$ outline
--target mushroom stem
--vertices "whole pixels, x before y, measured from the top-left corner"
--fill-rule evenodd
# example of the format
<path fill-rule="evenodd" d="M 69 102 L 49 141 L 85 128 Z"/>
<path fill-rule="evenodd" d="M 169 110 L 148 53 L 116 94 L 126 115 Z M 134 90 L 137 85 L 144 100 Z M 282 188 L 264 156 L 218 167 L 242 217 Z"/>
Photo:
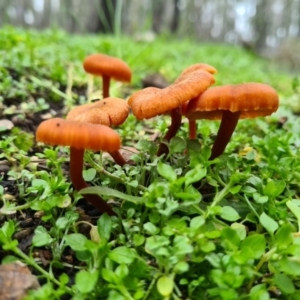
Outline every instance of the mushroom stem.
<path fill-rule="evenodd" d="M 189 139 L 191 140 L 196 139 L 196 120 L 189 120 Z"/>
<path fill-rule="evenodd" d="M 109 91 L 110 81 L 110 77 L 105 75 L 102 75 L 102 84 L 103 94 L 103 98 L 105 98 L 109 97 Z"/>
<path fill-rule="evenodd" d="M 89 187 L 89 186 L 84 180 L 82 175 L 83 169 L 83 167 L 84 149 L 78 149 L 71 147 L 70 150 L 70 177 L 73 184 L 76 190 L 79 191 L 84 188 Z M 86 194 L 85 193 L 84 198 L 103 213 L 107 213 L 109 215 L 116 215 L 116 213 L 112 210 L 111 206 L 98 195 L 92 194 Z"/>
<path fill-rule="evenodd" d="M 235 112 L 227 111 L 223 110 L 222 118 L 220 126 L 217 135 L 216 139 L 213 145 L 211 155 L 209 159 L 210 160 L 212 160 L 221 155 L 224 151 L 235 129 L 239 119 L 240 115 L 240 111 Z"/>
<path fill-rule="evenodd" d="M 181 107 L 178 107 L 170 111 L 171 121 L 171 123 L 166 134 L 163 139 L 164 140 L 168 142 L 175 136 L 179 129 L 181 125 L 182 115 Z M 163 154 L 168 154 L 168 150 L 167 146 L 163 143 L 160 143 L 159 150 L 158 148 L 157 156 L 161 156 Z"/>
<path fill-rule="evenodd" d="M 112 157 L 116 163 L 122 167 L 127 163 L 126 161 L 120 152 L 121 151 L 116 151 L 112 152 L 109 152 L 109 153 Z"/>

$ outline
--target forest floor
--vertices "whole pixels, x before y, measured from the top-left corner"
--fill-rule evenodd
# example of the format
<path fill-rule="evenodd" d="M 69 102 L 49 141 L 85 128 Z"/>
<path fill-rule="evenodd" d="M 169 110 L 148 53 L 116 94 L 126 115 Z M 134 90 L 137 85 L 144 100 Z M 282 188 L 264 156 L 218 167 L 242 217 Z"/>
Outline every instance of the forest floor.
<path fill-rule="evenodd" d="M 0 299 L 7 299 L 123 299 L 300 299 L 299 287 L 300 283 L 300 150 L 300 77 L 283 71 L 275 62 L 266 61 L 237 47 L 214 44 L 199 44 L 190 40 L 178 41 L 171 39 L 159 38 L 151 43 L 132 40 L 126 37 L 100 36 L 74 36 L 55 30 L 37 32 L 7 27 L 0 29 L 0 242 Z M 93 78 L 85 73 L 82 67 L 83 58 L 96 51 L 121 58 L 131 67 L 133 76 L 130 85 L 111 81 L 111 95 L 124 99 L 146 86 L 164 87 L 172 83 L 186 67 L 199 62 L 210 64 L 218 70 L 215 85 L 236 84 L 246 82 L 260 82 L 272 86 L 279 93 L 280 105 L 277 112 L 267 117 L 240 121 L 224 154 L 212 161 L 208 159 L 220 122 L 201 119 L 197 124 L 197 141 L 188 141 L 188 123 L 185 118 L 177 135 L 168 143 L 169 155 L 157 157 L 157 148 L 170 123 L 169 116 L 161 116 L 139 122 L 131 113 L 125 123 L 115 129 L 122 138 L 122 152 L 130 162 L 122 167 L 114 164 L 107 154 L 86 151 L 84 178 L 92 186 L 92 191 L 103 197 L 115 210 L 116 216 L 109 217 L 93 207 L 73 187 L 69 179 L 69 149 L 65 147 L 51 147 L 35 141 L 35 131 L 42 121 L 55 117 L 64 118 L 73 107 L 101 98 L 101 78 Z"/>

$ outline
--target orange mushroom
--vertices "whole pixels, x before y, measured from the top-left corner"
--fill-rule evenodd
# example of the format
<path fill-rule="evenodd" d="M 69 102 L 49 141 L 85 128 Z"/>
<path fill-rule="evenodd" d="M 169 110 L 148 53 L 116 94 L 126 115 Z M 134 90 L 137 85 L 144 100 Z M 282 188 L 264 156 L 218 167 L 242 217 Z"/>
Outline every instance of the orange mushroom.
<path fill-rule="evenodd" d="M 70 146 L 70 167 L 69 171 L 71 180 L 76 190 L 80 190 L 89 186 L 84 180 L 82 174 L 84 153 L 85 149 L 100 150 L 111 152 L 116 151 L 121 147 L 121 140 L 118 134 L 112 129 L 106 126 L 61 119 L 62 118 L 54 118 L 42 122 L 38 127 L 36 133 L 36 140 L 47 144 L 54 145 Z M 111 207 L 100 196 L 92 194 L 84 194 L 85 199 L 102 212 L 106 212 L 110 215 L 115 215 L 115 214 Z"/>
<path fill-rule="evenodd" d="M 122 124 L 127 119 L 129 112 L 129 107 L 126 101 L 122 99 L 118 98 L 109 97 L 97 102 L 82 105 L 74 108 L 69 112 L 66 118 L 68 120 L 72 120 L 82 122 L 88 122 L 94 124 L 100 124 L 108 126 L 117 126 Z M 121 166 L 127 163 L 121 154 L 118 149 L 117 151 L 109 152 L 109 153 L 113 158 L 115 162 Z"/>
<path fill-rule="evenodd" d="M 243 83 L 245 84 L 228 85 L 209 88 L 199 96 L 189 102 L 185 110 L 185 116 L 190 120 L 204 119 L 217 120 L 221 120 L 221 123 L 213 146 L 210 161 L 223 153 L 231 137 L 239 119 L 249 118 L 253 118 L 261 116 L 266 116 L 271 114 L 277 110 L 279 103 L 279 98 L 277 93 L 271 86 L 261 83 Z"/>
<path fill-rule="evenodd" d="M 171 124 L 164 138 L 164 140 L 168 141 L 175 136 L 180 127 L 182 115 L 181 108 L 182 104 L 199 95 L 216 81 L 210 73 L 200 70 L 196 71 L 187 73 L 182 75 L 180 79 L 169 86 L 163 89 L 156 88 L 152 87 L 146 88 L 135 93 L 129 98 L 128 103 L 131 108 L 134 115 L 139 120 L 152 118 L 152 117 L 170 112 L 171 118 Z M 158 151 L 158 155 L 167 153 L 167 149 L 163 143 L 161 143 Z"/>
<path fill-rule="evenodd" d="M 217 70 L 212 66 L 208 64 L 202 63 L 196 63 L 198 64 L 194 64 L 184 69 L 180 75 L 176 80 L 175 82 L 176 82 L 180 81 L 182 77 L 192 72 L 200 70 L 205 71 L 206 71 L 211 74 L 216 74 L 217 72 Z M 196 139 L 196 120 L 189 120 L 189 138 L 192 139 Z M 187 102 L 183 103 L 182 108 L 182 113 L 184 116 L 186 108 L 188 104 L 188 100 Z"/>
<path fill-rule="evenodd" d="M 215 74 L 217 73 L 217 69 L 216 69 L 212 66 L 208 64 L 204 63 L 198 63 L 189 66 L 182 71 L 180 75 L 175 81 L 175 83 L 181 80 L 186 75 L 193 72 L 198 71 L 205 71 L 211 74 Z"/>
<path fill-rule="evenodd" d="M 130 67 L 122 60 L 118 58 L 102 54 L 96 53 L 97 54 L 92 54 L 88 56 L 84 59 L 83 66 L 85 71 L 90 74 L 97 76 L 102 76 L 102 80 L 103 98 L 109 97 L 109 92 L 110 78 L 114 78 L 116 80 L 123 82 L 130 82 L 132 73 Z"/>

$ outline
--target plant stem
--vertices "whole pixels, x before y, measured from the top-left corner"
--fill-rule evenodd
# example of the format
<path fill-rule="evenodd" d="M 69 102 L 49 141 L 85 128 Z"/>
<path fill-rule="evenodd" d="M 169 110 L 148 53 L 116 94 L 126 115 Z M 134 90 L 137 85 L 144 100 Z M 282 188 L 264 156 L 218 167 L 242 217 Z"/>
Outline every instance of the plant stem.
<path fill-rule="evenodd" d="M 25 204 L 13 207 L 8 208 L 2 207 L 0 210 L 0 214 L 11 214 L 18 210 L 21 210 L 26 209 L 32 206 L 32 203 L 34 203 L 34 201 L 30 201 L 32 202 L 29 202 Z"/>
<path fill-rule="evenodd" d="M 41 86 L 49 89 L 54 93 L 58 95 L 63 98 L 69 102 L 72 102 L 72 99 L 66 94 L 62 92 L 54 86 L 53 87 L 52 83 L 45 82 L 41 80 L 36 77 L 31 75 L 30 77 L 29 77 L 31 81 Z"/>
<path fill-rule="evenodd" d="M 210 208 L 214 207 L 215 206 L 223 199 L 228 195 L 231 188 L 233 187 L 234 183 L 233 181 L 229 181 L 229 182 L 221 191 L 216 194 L 214 198 L 212 204 L 211 202 Z M 210 211 L 207 211 L 205 216 L 206 218 L 210 215 Z"/>
<path fill-rule="evenodd" d="M 114 181 L 119 182 L 125 184 L 127 183 L 122 180 L 122 179 L 112 174 L 106 170 L 104 168 L 93 161 L 90 156 L 87 156 L 87 159 L 89 163 L 98 173 L 102 173 L 104 175 L 108 177 Z M 137 188 L 142 191 L 147 191 L 147 188 L 145 186 L 139 185 L 138 184 Z"/>
<path fill-rule="evenodd" d="M 275 247 L 274 247 L 262 256 L 260 260 L 255 269 L 256 272 L 258 272 L 264 263 L 267 262 L 272 255 L 272 254 L 276 252 L 277 248 Z M 247 286 L 247 290 L 250 291 L 250 289 L 251 289 L 255 279 L 255 276 L 253 276 L 253 277 L 250 281 Z"/>
<path fill-rule="evenodd" d="M 27 264 L 32 266 L 33 267 L 37 270 L 49 280 L 56 284 L 56 285 L 60 286 L 61 284 L 58 280 L 54 278 L 52 274 L 50 274 L 37 264 L 33 259 L 22 252 L 19 248 L 15 247 L 16 248 L 11 249 L 14 253 L 23 259 Z M 65 286 L 65 288 L 69 293 L 74 294 L 74 293 L 70 287 Z"/>

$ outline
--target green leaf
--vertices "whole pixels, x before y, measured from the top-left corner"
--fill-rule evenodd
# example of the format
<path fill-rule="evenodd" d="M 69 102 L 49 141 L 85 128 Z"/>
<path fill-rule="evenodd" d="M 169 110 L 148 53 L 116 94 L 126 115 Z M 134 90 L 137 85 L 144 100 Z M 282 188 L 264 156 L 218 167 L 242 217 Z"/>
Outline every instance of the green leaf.
<path fill-rule="evenodd" d="M 223 208 L 222 206 L 220 217 L 225 220 L 231 221 L 235 221 L 239 219 L 240 217 L 237 211 L 233 208 L 229 206 L 224 206 Z"/>
<path fill-rule="evenodd" d="M 196 216 L 198 217 L 193 217 L 195 218 L 191 219 L 190 224 L 190 228 L 193 229 L 197 229 L 201 227 L 201 226 L 205 224 L 205 220 L 204 216 Z"/>
<path fill-rule="evenodd" d="M 143 227 L 148 234 L 153 235 L 157 235 L 155 234 L 159 233 L 160 229 L 150 222 L 148 222 L 144 224 Z"/>
<path fill-rule="evenodd" d="M 138 234 L 134 234 L 133 239 L 133 243 L 134 241 L 135 246 L 141 246 L 145 241 L 145 237 L 142 235 Z"/>
<path fill-rule="evenodd" d="M 59 281 L 62 285 L 66 285 L 68 284 L 70 279 L 69 277 L 66 273 L 62 273 L 59 277 Z"/>
<path fill-rule="evenodd" d="M 259 218 L 259 220 L 262 226 L 272 235 L 274 234 L 274 233 L 278 228 L 278 223 L 265 213 L 262 213 Z"/>
<path fill-rule="evenodd" d="M 240 250 L 235 253 L 234 258 L 234 259 L 237 263 L 242 265 L 247 264 L 248 261 L 249 263 L 249 260 L 253 260 L 254 256 L 251 247 L 242 247 Z"/>
<path fill-rule="evenodd" d="M 238 235 L 235 230 L 228 227 L 226 228 L 224 228 L 221 232 L 221 236 L 222 240 L 229 249 L 233 249 L 233 250 L 237 248 L 238 247 L 240 243 L 240 239 Z"/>
<path fill-rule="evenodd" d="M 184 177 L 185 177 L 185 185 L 186 187 L 195 182 L 197 182 L 199 181 L 206 176 L 207 172 L 206 167 L 205 169 L 202 165 L 198 164 L 191 170 L 186 173 Z"/>
<path fill-rule="evenodd" d="M 199 246 L 201 250 L 202 251 L 206 253 L 208 253 L 214 251 L 215 251 L 216 247 L 215 243 L 211 241 L 206 241 L 206 242 L 200 245 Z"/>
<path fill-rule="evenodd" d="M 275 235 L 275 239 L 278 246 L 285 248 L 287 247 L 293 242 L 293 238 L 292 234 L 293 232 L 292 228 L 290 224 L 283 224 L 278 230 Z"/>
<path fill-rule="evenodd" d="M 92 292 L 97 282 L 99 273 L 95 271 L 96 272 L 91 273 L 85 270 L 80 270 L 80 271 L 76 273 L 75 280 L 76 288 L 82 293 L 88 293 Z"/>
<path fill-rule="evenodd" d="M 126 277 L 129 273 L 129 269 L 128 269 L 127 265 L 123 264 L 121 264 L 116 268 L 115 273 L 118 277 L 122 279 Z"/>
<path fill-rule="evenodd" d="M 253 234 L 253 235 L 246 237 L 246 239 L 242 241 L 241 248 L 247 247 L 251 249 L 253 252 L 253 257 L 257 259 L 261 257 L 265 252 L 266 245 L 266 241 L 264 235 L 258 234 Z"/>
<path fill-rule="evenodd" d="M 266 284 L 258 284 L 251 288 L 249 295 L 250 296 L 250 300 L 269 300 L 270 298 L 269 293 L 266 287 Z"/>
<path fill-rule="evenodd" d="M 232 223 L 230 227 L 235 230 L 240 238 L 240 240 L 244 240 L 245 239 L 247 234 L 246 227 L 246 226 L 240 223 Z"/>
<path fill-rule="evenodd" d="M 42 247 L 40 246 L 50 245 L 54 240 L 43 226 L 39 226 L 35 229 L 35 233 L 32 240 L 32 244 L 36 247 Z"/>
<path fill-rule="evenodd" d="M 102 273 L 101 271 L 102 277 L 102 278 L 108 282 L 115 283 L 119 282 L 118 281 L 118 278 L 116 274 L 111 270 L 104 268 L 102 268 Z"/>
<path fill-rule="evenodd" d="M 153 236 L 146 239 L 146 245 L 145 247 L 147 252 L 150 253 L 151 253 L 158 249 L 168 245 L 170 244 L 170 239 L 164 236 L 163 236 L 155 235 L 157 236 Z"/>
<path fill-rule="evenodd" d="M 293 283 L 291 279 L 286 275 L 284 274 L 275 274 L 274 278 L 274 282 L 282 292 L 284 294 L 291 294 L 295 292 L 295 288 Z"/>
<path fill-rule="evenodd" d="M 298 223 L 298 231 L 300 231 L 300 207 L 292 201 L 290 200 L 289 202 L 288 200 L 286 204 L 291 211 L 297 219 Z"/>
<path fill-rule="evenodd" d="M 15 231 L 15 226 L 13 221 L 11 220 L 5 222 L 4 223 L 0 230 L 0 242 L 5 243 L 10 240 L 11 240 L 13 235 Z"/>
<path fill-rule="evenodd" d="M 263 204 L 269 201 L 267 200 L 269 199 L 268 196 L 262 196 L 258 193 L 254 193 L 253 196 L 254 201 L 259 204 Z"/>
<path fill-rule="evenodd" d="M 106 241 L 108 241 L 110 237 L 112 229 L 112 222 L 110 216 L 109 216 L 105 213 L 106 214 L 102 214 L 100 218 L 98 219 L 97 224 L 98 232 L 101 240 L 103 239 Z"/>
<path fill-rule="evenodd" d="M 232 186 L 234 187 L 230 188 L 229 192 L 232 194 L 236 194 L 241 190 L 242 186 L 240 185 L 235 185 L 237 186 Z"/>
<path fill-rule="evenodd" d="M 66 217 L 61 217 L 57 219 L 55 223 L 58 229 L 62 230 L 66 228 L 69 222 L 68 218 Z"/>
<path fill-rule="evenodd" d="M 173 168 L 169 165 L 165 164 L 161 162 L 159 162 L 157 166 L 157 170 L 160 175 L 164 178 L 168 180 L 170 182 L 172 182 L 176 180 L 177 176 Z"/>
<path fill-rule="evenodd" d="M 90 168 L 88 169 L 83 171 L 83 176 L 84 180 L 88 182 L 93 180 L 95 178 L 96 174 L 96 170 L 94 168 Z"/>
<path fill-rule="evenodd" d="M 177 235 L 178 236 L 175 236 L 173 244 L 174 244 L 174 252 L 175 252 L 177 256 L 183 255 L 184 256 L 187 254 L 192 253 L 194 249 L 192 245 L 190 244 L 192 243 L 189 238 L 185 236 L 181 236 Z"/>
<path fill-rule="evenodd" d="M 270 178 L 267 184 L 263 189 L 263 191 L 264 195 L 275 198 L 276 197 L 280 195 L 284 190 L 286 186 L 286 184 L 284 181 L 280 180 L 275 181 L 271 179 Z"/>
<path fill-rule="evenodd" d="M 166 276 L 163 276 L 159 278 L 157 282 L 157 289 L 160 294 L 164 297 L 166 297 L 170 296 L 172 292 L 174 287 L 174 283 L 172 279 Z"/>
<path fill-rule="evenodd" d="M 125 246 L 121 246 L 114 249 L 109 253 L 109 257 L 114 261 L 120 264 L 128 264 L 132 263 L 137 256 L 137 255 L 134 249 L 129 248 Z"/>
<path fill-rule="evenodd" d="M 184 261 L 181 261 L 177 263 L 174 267 L 174 272 L 178 274 L 181 274 L 188 271 L 189 269 L 189 265 L 188 263 Z"/>
<path fill-rule="evenodd" d="M 279 262 L 281 269 L 284 273 L 294 276 L 300 276 L 300 263 L 298 260 L 298 258 L 288 257 L 283 257 Z"/>
<path fill-rule="evenodd" d="M 73 233 L 75 234 L 70 234 L 65 236 L 64 238 L 67 245 L 71 247 L 74 251 L 83 251 L 87 248 L 85 244 L 88 239 L 83 235 L 79 233 Z"/>
<path fill-rule="evenodd" d="M 117 190 L 106 187 L 95 186 L 91 187 L 85 188 L 80 191 L 80 194 L 96 194 L 101 196 L 105 196 L 118 198 L 126 201 L 131 202 L 135 204 L 141 203 L 143 198 L 141 197 L 132 196 L 121 192 Z"/>
<path fill-rule="evenodd" d="M 169 147 L 170 151 L 172 154 L 177 153 L 183 152 L 186 148 L 186 140 L 176 136 L 172 138 L 169 143 Z"/>

